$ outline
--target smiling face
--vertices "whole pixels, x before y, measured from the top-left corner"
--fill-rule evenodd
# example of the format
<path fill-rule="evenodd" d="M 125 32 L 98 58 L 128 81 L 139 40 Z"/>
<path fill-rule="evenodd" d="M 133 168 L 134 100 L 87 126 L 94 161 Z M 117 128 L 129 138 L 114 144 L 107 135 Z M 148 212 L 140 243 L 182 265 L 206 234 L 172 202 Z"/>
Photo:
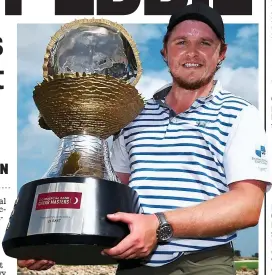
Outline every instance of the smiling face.
<path fill-rule="evenodd" d="M 163 54 L 168 64 L 170 72 L 174 81 L 181 87 L 190 90 L 198 89 L 206 85 L 211 82 L 217 69 L 217 64 L 225 58 L 226 48 L 225 44 L 222 48 L 222 43 L 211 28 L 206 24 L 202 22 L 193 20 L 187 20 L 180 23 L 173 29 L 163 50 Z"/>

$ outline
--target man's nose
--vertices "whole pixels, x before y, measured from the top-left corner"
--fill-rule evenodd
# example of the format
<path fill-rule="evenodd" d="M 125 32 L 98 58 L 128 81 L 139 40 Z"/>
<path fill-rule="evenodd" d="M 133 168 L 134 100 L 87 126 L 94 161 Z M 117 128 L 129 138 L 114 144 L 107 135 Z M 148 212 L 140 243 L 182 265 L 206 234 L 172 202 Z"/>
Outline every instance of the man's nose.
<path fill-rule="evenodd" d="M 187 48 L 187 52 L 186 55 L 191 58 L 198 56 L 199 52 L 198 51 L 198 47 L 195 45 L 191 45 Z"/>

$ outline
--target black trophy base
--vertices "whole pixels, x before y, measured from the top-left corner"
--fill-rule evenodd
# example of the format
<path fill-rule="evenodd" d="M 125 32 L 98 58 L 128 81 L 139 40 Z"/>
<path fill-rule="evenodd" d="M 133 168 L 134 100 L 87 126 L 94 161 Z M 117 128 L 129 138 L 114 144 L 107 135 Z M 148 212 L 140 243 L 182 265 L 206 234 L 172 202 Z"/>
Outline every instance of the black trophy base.
<path fill-rule="evenodd" d="M 17 259 L 40 259 L 51 260 L 60 265 L 100 265 L 117 264 L 116 260 L 108 256 L 101 255 L 102 249 L 113 247 L 129 234 L 129 230 L 126 224 L 111 222 L 106 218 L 106 214 L 118 212 L 137 213 L 139 210 L 138 197 L 136 192 L 127 186 L 119 183 L 94 178 L 74 177 L 60 177 L 43 179 L 27 183 L 21 189 L 18 196 L 18 201 L 15 205 L 13 214 L 11 216 L 2 245 L 6 255 Z M 57 233 L 48 233 L 48 230 L 54 230 L 43 222 L 51 212 L 47 210 L 42 212 L 35 209 L 35 203 L 37 203 L 37 197 L 41 192 L 36 193 L 36 190 L 43 190 L 42 194 L 46 194 L 47 186 L 52 190 L 52 182 L 59 185 L 59 190 L 54 189 L 54 192 L 58 191 L 65 192 L 65 184 L 87 184 L 89 189 L 82 192 L 82 207 L 86 207 L 84 214 L 84 219 L 89 219 L 88 225 L 84 233 L 66 233 L 65 225 L 62 229 L 60 226 Z M 56 222 L 59 217 L 54 217 Z M 52 194 L 51 190 L 47 193 Z M 90 207 L 91 204 L 96 207 Z"/>
<path fill-rule="evenodd" d="M 22 259 L 51 260 L 60 265 L 102 265 L 117 264 L 116 260 L 110 257 L 101 255 L 101 253 L 104 248 L 113 247 L 118 241 L 116 239 L 104 236 L 97 236 L 99 235 L 92 236 L 61 234 L 45 234 L 43 235 L 31 236 L 13 239 L 2 244 L 7 248 L 8 256 L 18 259 Z"/>

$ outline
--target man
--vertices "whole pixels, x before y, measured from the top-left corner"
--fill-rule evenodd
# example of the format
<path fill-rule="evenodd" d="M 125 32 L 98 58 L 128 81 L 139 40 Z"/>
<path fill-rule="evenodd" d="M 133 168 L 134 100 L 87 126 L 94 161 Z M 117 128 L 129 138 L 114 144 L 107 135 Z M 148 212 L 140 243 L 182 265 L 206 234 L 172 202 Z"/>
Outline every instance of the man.
<path fill-rule="evenodd" d="M 227 47 L 224 36 L 224 26 L 220 15 L 213 9 L 201 4 L 193 4 L 186 7 L 171 17 L 165 37 L 162 53 L 173 79 L 172 84 L 159 90 L 146 104 L 145 108 L 135 120 L 122 130 L 113 142 L 112 164 L 118 176 L 124 184 L 128 184 L 138 192 L 143 214 L 115 213 L 108 215 L 109 220 L 125 222 L 129 226 L 130 234 L 115 247 L 103 250 L 103 253 L 120 260 L 117 275 L 150 274 L 167 274 L 171 275 L 184 274 L 219 275 L 234 274 L 232 241 L 236 236 L 235 232 L 240 229 L 255 226 L 258 222 L 265 191 L 270 180 L 266 149 L 265 134 L 256 108 L 244 100 L 233 95 L 222 88 L 219 82 L 214 80 L 215 73 L 226 56 Z M 27 268 L 47 269 L 52 262 L 35 262 Z M 28 261 L 18 261 L 19 266 L 27 266 Z"/>

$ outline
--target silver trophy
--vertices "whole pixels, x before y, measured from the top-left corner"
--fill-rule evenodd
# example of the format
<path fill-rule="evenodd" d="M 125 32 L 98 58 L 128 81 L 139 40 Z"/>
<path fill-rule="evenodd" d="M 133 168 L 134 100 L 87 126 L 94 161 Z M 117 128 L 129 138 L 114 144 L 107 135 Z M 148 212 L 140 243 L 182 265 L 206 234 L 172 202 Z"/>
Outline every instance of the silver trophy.
<path fill-rule="evenodd" d="M 75 21 L 65 25 L 53 36 L 46 50 L 43 67 L 44 81 L 35 87 L 33 97 L 40 114 L 39 123 L 42 128 L 53 131 L 60 139 L 60 146 L 54 161 L 43 178 L 27 183 L 21 188 L 10 219 L 2 245 L 6 255 L 20 259 L 48 259 L 60 264 L 80 265 L 85 264 L 111 264 L 116 262 L 111 258 L 100 255 L 104 247 L 112 247 L 122 240 L 129 232 L 126 224 L 110 222 L 106 217 L 107 214 L 119 211 L 134 213 L 140 212 L 137 193 L 129 187 L 121 183 L 111 167 L 107 139 L 118 132 L 135 118 L 145 105 L 143 99 L 134 86 L 140 78 L 142 71 L 138 53 L 134 42 L 131 37 L 121 25 L 102 19 L 86 19 Z"/>

